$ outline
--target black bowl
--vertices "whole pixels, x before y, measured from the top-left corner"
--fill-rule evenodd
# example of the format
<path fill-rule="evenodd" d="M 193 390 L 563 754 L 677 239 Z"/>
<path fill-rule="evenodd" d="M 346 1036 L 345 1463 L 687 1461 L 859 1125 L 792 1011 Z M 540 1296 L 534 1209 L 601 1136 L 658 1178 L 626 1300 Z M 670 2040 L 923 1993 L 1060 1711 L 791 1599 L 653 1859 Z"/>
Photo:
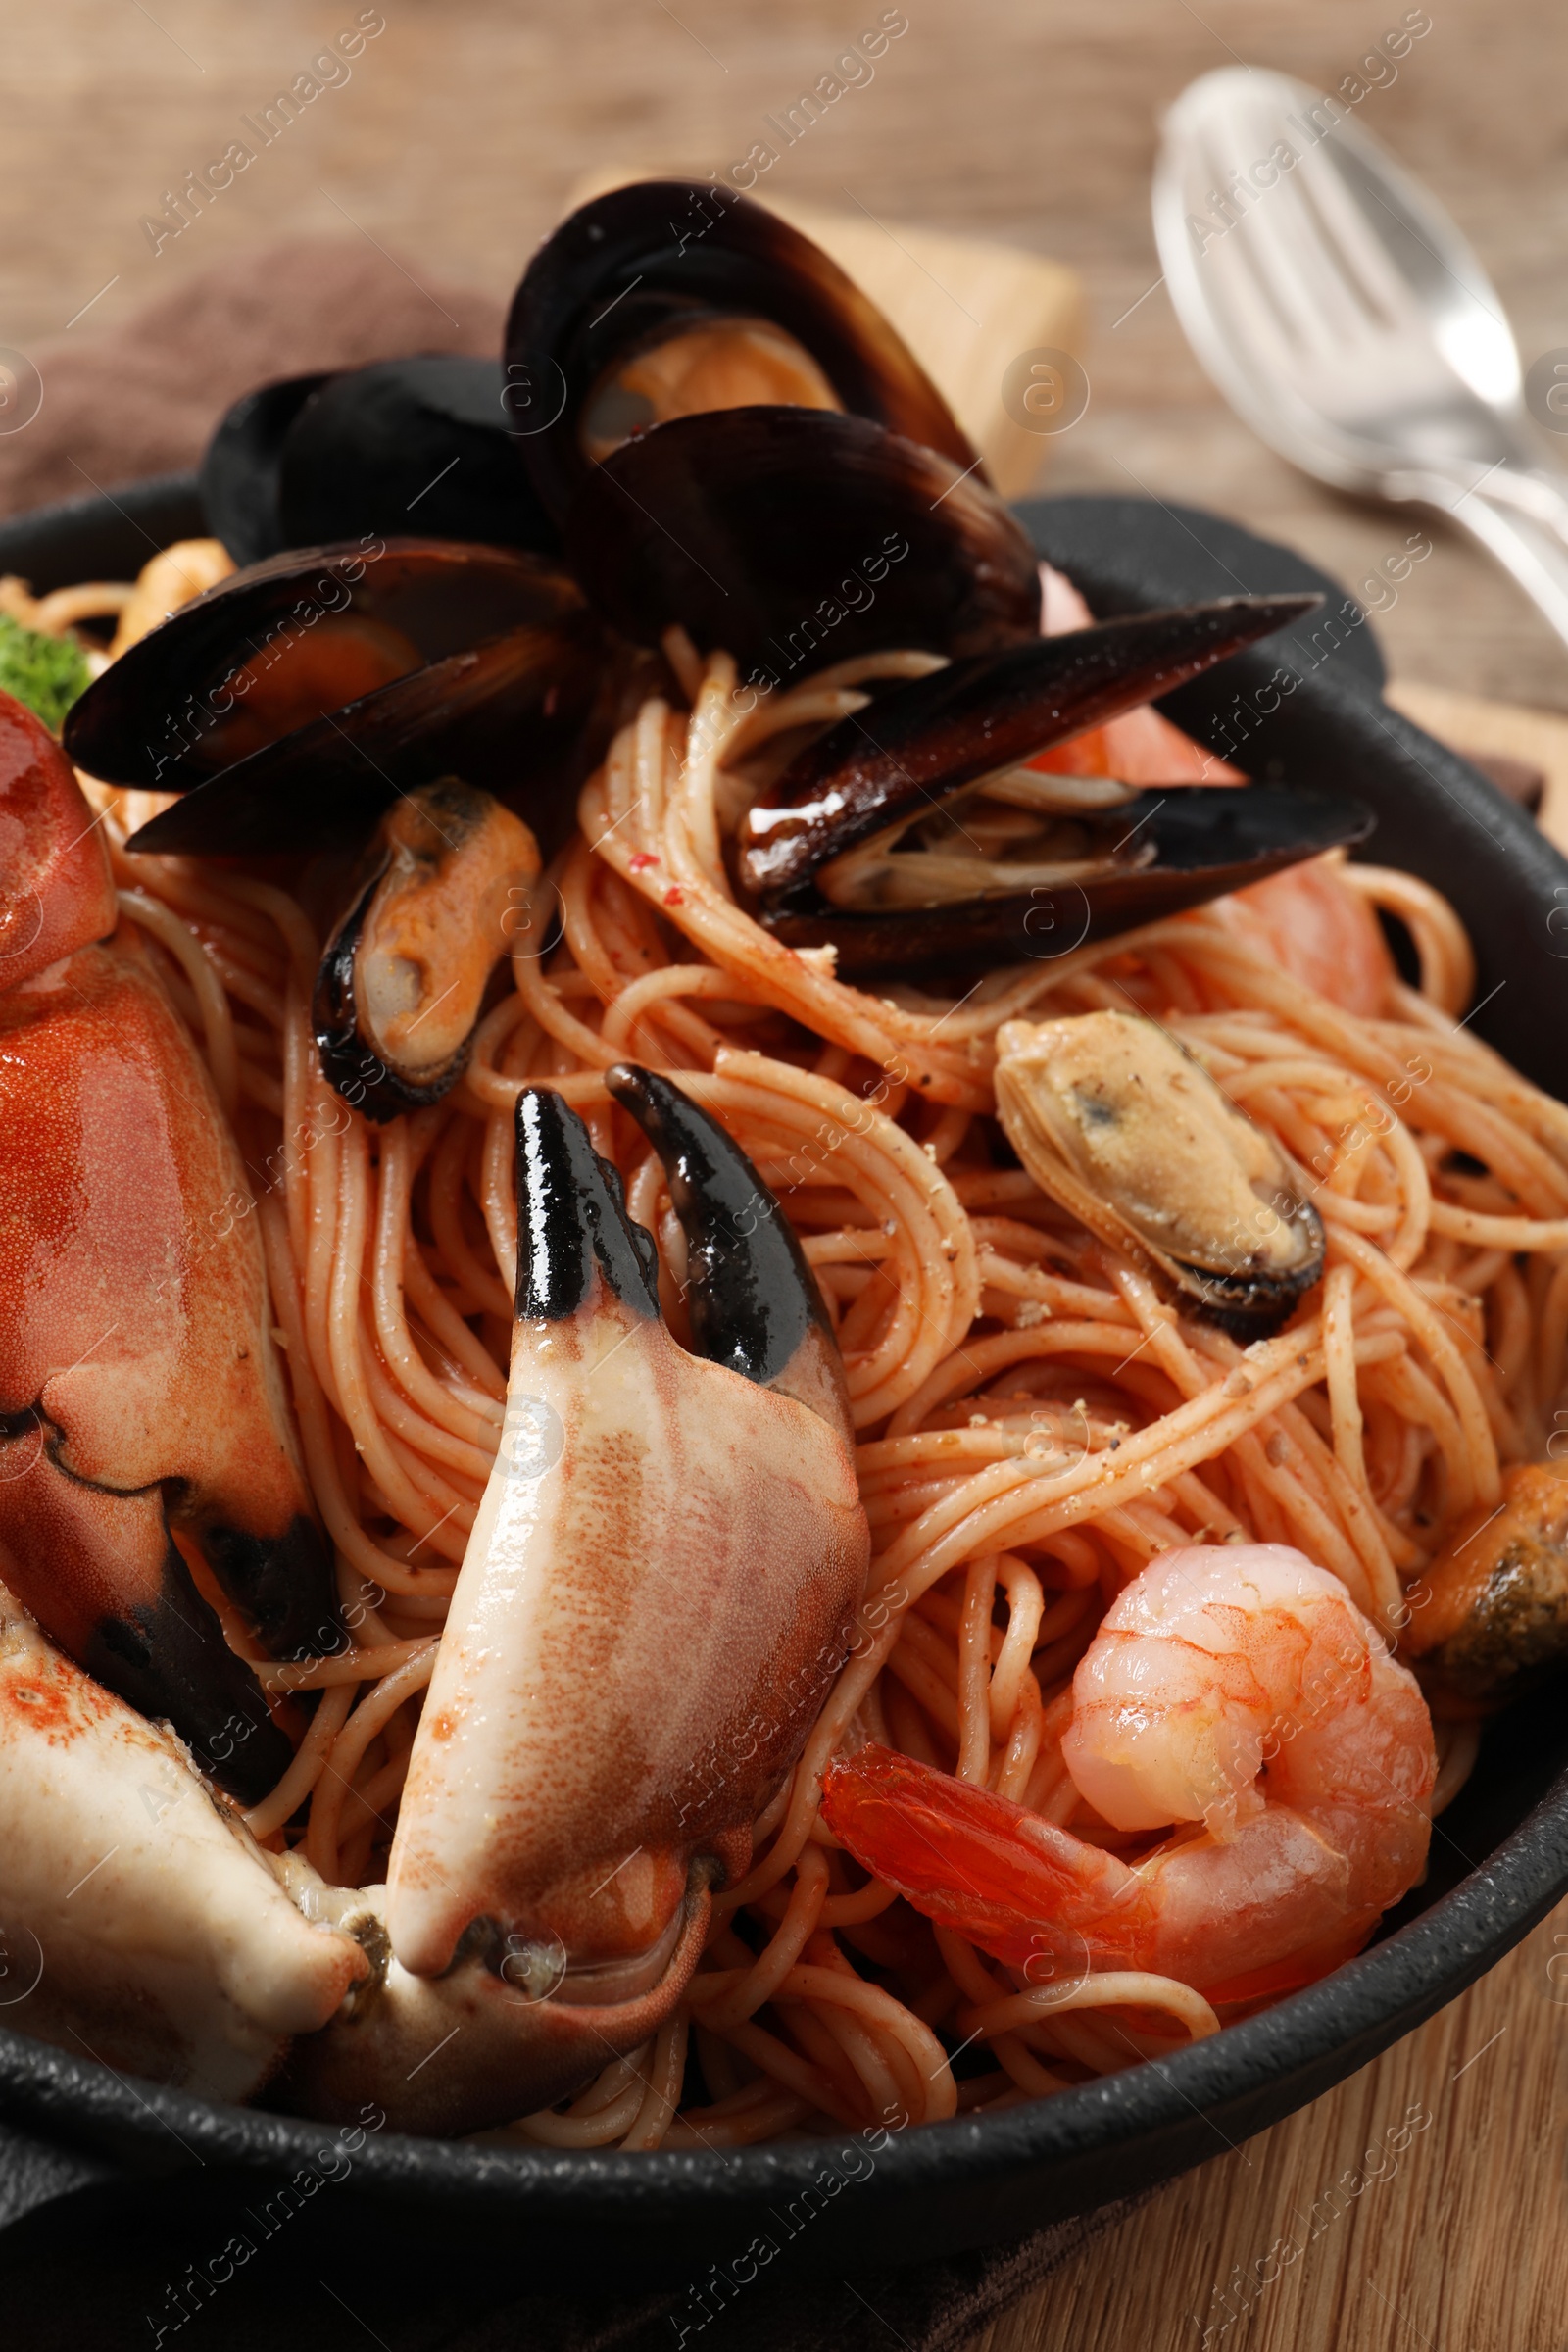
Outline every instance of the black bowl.
<path fill-rule="evenodd" d="M 1157 2183 L 1237 2144 L 1328 2089 L 1439 2009 L 1500 1958 L 1568 1889 L 1568 1720 L 1550 1692 L 1516 1708 L 1491 1733 L 1472 1782 L 1436 1829 L 1431 1876 L 1386 1924 L 1378 1944 L 1319 1984 L 1188 2052 L 993 2117 L 876 2136 L 709 2154 L 513 2152 L 370 2132 L 324 2210 L 362 2245 L 378 2238 L 402 2264 L 423 2256 L 585 2284 L 693 2282 L 739 2260 L 760 2238 L 802 2271 L 865 2273 L 1003 2239 Z M 1042 551 L 1073 575 L 1100 615 L 1235 592 L 1321 586 L 1331 599 L 1320 615 L 1181 690 L 1166 707 L 1182 726 L 1259 774 L 1349 789 L 1379 813 L 1371 855 L 1424 875 L 1451 898 L 1477 945 L 1479 1028 L 1541 1085 L 1568 1094 L 1568 952 L 1551 919 L 1568 898 L 1568 864 L 1483 777 L 1382 704 L 1381 663 L 1359 607 L 1298 559 L 1210 515 L 1130 500 L 1033 501 L 1021 513 Z M 106 2184 L 71 2199 L 76 2237 L 109 2193 L 168 2222 L 172 2173 L 187 2218 L 240 2190 L 253 2217 L 292 2175 L 295 2206 L 342 2170 L 332 2132 L 282 2115 L 213 2106 L 0 2030 L 0 2117 L 24 2133 L 80 2152 Z M 203 527 L 193 483 L 172 479 L 0 524 L 0 565 L 45 586 L 132 572 L 155 545 Z"/>

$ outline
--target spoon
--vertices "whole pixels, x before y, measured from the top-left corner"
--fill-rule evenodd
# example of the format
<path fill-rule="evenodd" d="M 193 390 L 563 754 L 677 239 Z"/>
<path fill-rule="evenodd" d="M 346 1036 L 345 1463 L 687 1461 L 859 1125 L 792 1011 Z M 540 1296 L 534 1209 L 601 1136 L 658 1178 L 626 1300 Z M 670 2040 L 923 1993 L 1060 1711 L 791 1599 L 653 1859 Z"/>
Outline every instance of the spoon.
<path fill-rule="evenodd" d="M 1153 186 L 1153 223 L 1166 282 L 1189 342 L 1216 385 L 1263 440 L 1306 472 L 1342 490 L 1439 508 L 1478 538 L 1568 642 L 1568 479 L 1540 464 L 1526 427 L 1518 351 L 1496 291 L 1451 220 L 1423 188 L 1348 120 L 1348 108 L 1283 74 L 1244 67 L 1218 70 L 1192 83 L 1166 115 Z"/>

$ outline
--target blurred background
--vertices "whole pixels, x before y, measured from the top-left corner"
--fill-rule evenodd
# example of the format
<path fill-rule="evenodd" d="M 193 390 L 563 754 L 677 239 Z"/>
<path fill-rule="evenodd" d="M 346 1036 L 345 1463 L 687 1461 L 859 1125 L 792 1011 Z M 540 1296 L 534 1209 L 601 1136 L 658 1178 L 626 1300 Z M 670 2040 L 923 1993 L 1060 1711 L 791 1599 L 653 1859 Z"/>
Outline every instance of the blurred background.
<path fill-rule="evenodd" d="M 88 489 L 71 435 L 92 428 L 93 479 L 125 479 L 189 454 L 241 384 L 309 365 L 417 348 L 490 351 L 522 264 L 587 175 L 651 165 L 723 173 L 762 138 L 781 148 L 764 192 L 784 202 L 832 207 L 896 239 L 904 223 L 979 236 L 1067 264 L 1083 281 L 1089 408 L 1072 429 L 1042 441 L 1041 488 L 1138 491 L 1208 505 L 1298 546 L 1353 588 L 1420 521 L 1435 545 L 1377 623 L 1396 674 L 1568 711 L 1568 654 L 1522 598 L 1452 527 L 1320 491 L 1273 456 L 1227 411 L 1191 355 L 1160 282 L 1150 222 L 1150 178 L 1159 114 L 1196 75 L 1237 61 L 1275 67 L 1330 91 L 1407 16 L 1401 0 L 931 0 L 855 7 L 847 0 L 275 0 L 263 12 L 207 0 L 51 0 L 48 8 L 9 10 L 0 102 L 0 341 L 38 367 L 45 406 L 34 426 L 0 442 L 0 502 L 12 506 Z M 1356 107 L 1356 121 L 1425 180 L 1471 239 L 1502 295 L 1526 364 L 1568 339 L 1568 14 L 1546 0 L 1431 0 L 1427 29 Z M 864 31 L 905 21 L 861 78 L 790 144 L 766 131 Z M 179 227 L 168 201 L 238 139 L 255 158 Z M 75 354 L 107 336 L 120 365 L 95 378 L 89 418 L 74 415 Z M 303 75 L 318 88 L 268 137 L 262 112 Z M 178 368 L 159 371 L 159 319 L 178 328 Z"/>

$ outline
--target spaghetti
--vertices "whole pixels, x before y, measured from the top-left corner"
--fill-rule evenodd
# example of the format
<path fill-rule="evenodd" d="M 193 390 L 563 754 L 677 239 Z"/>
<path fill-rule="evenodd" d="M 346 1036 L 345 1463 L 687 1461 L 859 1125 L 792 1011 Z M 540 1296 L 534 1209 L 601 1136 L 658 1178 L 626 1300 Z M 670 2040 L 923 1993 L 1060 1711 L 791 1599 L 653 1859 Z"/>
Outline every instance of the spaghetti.
<path fill-rule="evenodd" d="M 508 982 L 483 1018 L 466 1078 L 440 1104 L 372 1128 L 320 1078 L 308 1014 L 319 941 L 299 898 L 270 881 L 186 859 L 125 856 L 124 835 L 164 803 L 86 784 L 105 816 L 125 919 L 139 925 L 232 1113 L 255 1189 L 225 1213 L 259 1218 L 310 1480 L 333 1545 L 350 1649 L 301 1664 L 266 1659 L 198 1560 L 191 1567 L 298 1744 L 285 1778 L 247 1819 L 272 1852 L 297 1839 L 325 1880 L 351 1886 L 380 1878 L 444 1614 L 501 1433 L 515 1260 L 512 1106 L 523 1085 L 558 1088 L 622 1171 L 630 1211 L 658 1240 L 664 1315 L 682 1339 L 683 1245 L 660 1164 L 605 1092 L 604 1069 L 628 1054 L 665 1071 L 733 1133 L 791 1216 L 825 1298 L 844 1359 L 875 1558 L 855 1645 L 793 1774 L 758 1823 L 751 1870 L 717 1899 L 706 1959 L 672 2019 L 569 2103 L 511 2129 L 551 2147 L 721 2147 L 896 2115 L 916 2122 L 1012 2105 L 1213 2033 L 1225 2014 L 1176 1980 L 1124 1971 L 1024 1988 L 956 1933 L 931 1927 L 850 1861 L 818 1818 L 819 1776 L 839 1743 L 867 1738 L 1000 1792 L 1118 1854 L 1148 1841 L 1107 1828 L 1080 1798 L 1061 1758 L 1074 1669 L 1115 1594 L 1169 1546 L 1252 1539 L 1299 1545 L 1392 1634 L 1409 1617 L 1408 1592 L 1463 1516 L 1497 1499 L 1500 1465 L 1545 1451 L 1568 1340 L 1568 1115 L 1458 1024 L 1473 979 L 1467 941 L 1446 904 L 1413 877 L 1363 866 L 1314 874 L 1320 902 L 1356 894 L 1403 923 L 1420 957 L 1419 989 L 1374 973 L 1368 1011 L 1350 1011 L 1287 969 L 1263 894 L 987 978 L 952 1003 L 903 985 L 872 996 L 837 979 L 829 953 L 792 954 L 759 928 L 729 890 L 722 842 L 792 738 L 861 707 L 865 682 L 930 666 L 914 654 L 860 660 L 760 702 L 677 639 L 668 650 L 690 707 L 650 699 L 616 736 L 530 912 L 517 909 Z M 1162 1020 L 1301 1170 L 1328 1236 L 1327 1278 L 1281 1333 L 1248 1348 L 1169 1307 L 1137 1265 L 1073 1224 L 998 1147 L 990 1070 L 1004 1020 L 1132 1005 Z M 1479 1708 L 1438 1697 L 1439 1806 L 1461 1786 L 1477 1751 Z"/>

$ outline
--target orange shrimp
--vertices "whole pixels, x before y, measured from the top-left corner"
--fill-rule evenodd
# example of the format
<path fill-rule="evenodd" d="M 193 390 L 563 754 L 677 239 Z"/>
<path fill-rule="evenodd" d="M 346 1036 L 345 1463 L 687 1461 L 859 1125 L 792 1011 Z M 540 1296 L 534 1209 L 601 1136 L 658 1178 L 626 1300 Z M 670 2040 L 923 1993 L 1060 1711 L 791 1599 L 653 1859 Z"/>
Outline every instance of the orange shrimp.
<path fill-rule="evenodd" d="M 1247 781 L 1241 770 L 1198 745 L 1151 706 L 1145 704 L 1024 761 L 1024 765 L 1050 773 L 1115 777 L 1128 784 L 1147 785 L 1190 782 L 1217 785 Z M 1096 617 L 1070 579 L 1042 564 L 1042 632 L 1050 635 L 1092 625 Z"/>
<path fill-rule="evenodd" d="M 1418 1687 L 1335 1577 L 1286 1545 L 1185 1547 L 1158 1556 L 1117 1598 L 1077 1669 L 1062 1758 L 1083 1800 L 1118 1831 L 1173 1831 L 1141 1858 L 1130 1863 L 995 1794 L 880 1747 L 832 1763 L 823 1783 L 827 1825 L 861 1865 L 928 1915 L 1036 1982 L 1069 1969 L 1143 1969 L 1195 1985 L 1212 2000 L 1251 1999 L 1311 1981 L 1358 1949 L 1382 1913 L 1416 1882 L 1426 1858 L 1436 1760 L 1431 1721 Z"/>
<path fill-rule="evenodd" d="M 1203 912 L 1229 926 L 1246 944 L 1289 974 L 1354 1014 L 1374 1018 L 1386 1013 L 1388 987 L 1397 973 L 1376 915 L 1368 901 L 1339 877 L 1339 853 L 1329 856 L 1303 862 L 1211 904 Z"/>

